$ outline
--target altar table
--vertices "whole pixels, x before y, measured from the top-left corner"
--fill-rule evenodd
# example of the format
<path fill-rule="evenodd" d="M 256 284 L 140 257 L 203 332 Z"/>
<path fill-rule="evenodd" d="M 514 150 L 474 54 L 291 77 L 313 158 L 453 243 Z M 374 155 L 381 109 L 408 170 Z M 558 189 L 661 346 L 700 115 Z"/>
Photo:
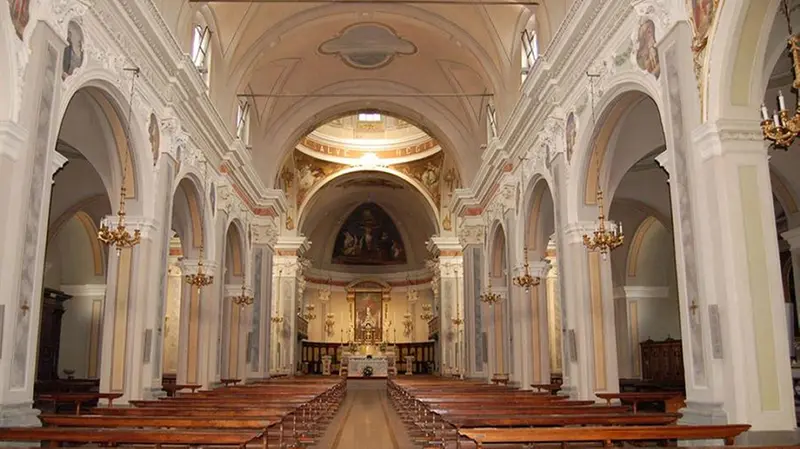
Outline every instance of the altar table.
<path fill-rule="evenodd" d="M 364 377 L 363 372 L 364 368 L 370 366 L 373 372 L 371 377 L 385 378 L 388 377 L 388 360 L 384 357 L 377 357 L 369 358 L 361 356 L 350 356 L 348 363 L 348 377 L 355 377 L 359 378 Z"/>

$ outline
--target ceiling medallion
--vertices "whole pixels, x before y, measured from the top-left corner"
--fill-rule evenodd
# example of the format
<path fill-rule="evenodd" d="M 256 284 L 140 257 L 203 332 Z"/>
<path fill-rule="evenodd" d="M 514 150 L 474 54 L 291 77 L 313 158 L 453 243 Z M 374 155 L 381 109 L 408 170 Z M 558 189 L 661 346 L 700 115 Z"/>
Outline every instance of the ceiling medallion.
<path fill-rule="evenodd" d="M 379 23 L 361 23 L 346 28 L 336 37 L 321 44 L 318 51 L 325 55 L 335 55 L 341 58 L 344 63 L 356 69 L 375 69 L 386 66 L 398 55 L 411 55 L 417 53 L 417 48 L 413 43 L 398 36 L 392 28 Z"/>

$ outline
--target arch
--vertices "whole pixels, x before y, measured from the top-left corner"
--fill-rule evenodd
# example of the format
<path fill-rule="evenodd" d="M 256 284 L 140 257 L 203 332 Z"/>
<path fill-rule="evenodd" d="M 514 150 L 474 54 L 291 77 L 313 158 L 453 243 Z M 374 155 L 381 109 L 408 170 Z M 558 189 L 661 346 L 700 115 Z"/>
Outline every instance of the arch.
<path fill-rule="evenodd" d="M 172 217 L 173 215 L 173 228 L 178 232 L 182 246 L 183 255 L 195 254 L 192 250 L 203 247 L 206 252 L 206 257 L 213 259 L 213 239 L 207 237 L 211 228 L 205 208 L 205 201 L 204 190 L 200 181 L 194 173 L 186 173 L 175 185 Z M 182 229 L 175 229 L 177 227 Z"/>
<path fill-rule="evenodd" d="M 134 114 L 130 114 L 130 124 L 128 124 L 128 112 L 130 91 L 126 94 L 116 86 L 116 77 L 104 69 L 88 68 L 68 78 L 59 111 L 59 136 L 62 132 L 64 123 L 69 107 L 75 98 L 83 92 L 95 103 L 98 110 L 106 119 L 115 150 L 109 152 L 109 165 L 110 173 L 93 163 L 107 188 L 110 198 L 118 198 L 124 162 L 127 168 L 126 185 L 126 207 L 130 214 L 142 213 L 148 198 L 154 195 L 155 184 L 144 178 L 153 171 L 141 168 L 151 166 L 152 156 L 149 143 L 144 140 L 144 133 L 136 131 L 145 129 Z M 114 212 L 118 206 L 115 200 L 112 205 Z"/>
<path fill-rule="evenodd" d="M 524 222 L 523 238 L 524 244 L 530 251 L 535 251 L 544 255 L 547 249 L 550 234 L 555 231 L 554 202 L 552 196 L 552 191 L 548 182 L 545 178 L 541 177 L 532 180 L 529 184 L 524 201 L 526 214 Z M 547 206 L 549 206 L 550 220 L 553 224 L 552 229 L 544 229 L 543 222 L 549 218 L 541 213 L 546 212 Z"/>
<path fill-rule="evenodd" d="M 507 252 L 506 245 L 507 239 L 504 225 L 502 224 L 500 220 L 496 220 L 491 227 L 490 235 L 493 237 L 488 241 L 490 242 L 489 251 L 489 256 L 488 260 L 489 264 L 489 273 L 490 277 L 503 277 L 503 271 L 506 267 L 506 262 Z"/>
<path fill-rule="evenodd" d="M 467 183 L 477 171 L 481 160 L 471 151 L 467 154 L 468 149 L 476 147 L 472 130 L 451 111 L 435 101 L 428 99 L 394 97 L 385 99 L 365 98 L 355 98 L 343 103 L 340 98 L 323 98 L 305 99 L 298 101 L 288 114 L 272 127 L 260 131 L 260 140 L 269 135 L 275 151 L 254 152 L 253 156 L 255 167 L 265 181 L 277 178 L 279 168 L 273 161 L 282 159 L 294 149 L 302 137 L 308 134 L 319 126 L 343 114 L 361 109 L 368 104 L 370 108 L 385 111 L 391 115 L 397 116 L 422 129 L 439 142 L 443 149 L 454 154 L 453 160 L 463 180 Z M 346 93 L 365 90 L 385 92 L 387 96 L 398 93 L 415 93 L 415 90 L 391 81 L 369 80 L 355 80 L 332 84 L 319 90 L 315 93 Z"/>
<path fill-rule="evenodd" d="M 630 244 L 627 261 L 627 277 L 636 277 L 638 257 L 643 245 L 646 236 L 654 224 L 659 221 L 653 216 L 649 216 L 642 221 L 636 230 Z"/>
<path fill-rule="evenodd" d="M 233 219 L 228 223 L 226 234 L 226 261 L 230 270 L 228 273 L 229 276 L 243 277 L 246 269 L 246 258 L 247 250 L 241 223 L 238 219 Z"/>
<path fill-rule="evenodd" d="M 725 27 L 715 27 L 715 31 L 709 42 L 706 88 L 706 120 L 713 122 L 732 114 L 750 119 L 758 120 L 758 111 L 755 106 L 761 102 L 771 67 L 765 71 L 768 55 L 773 54 L 768 47 L 780 1 L 776 0 L 753 1 L 749 0 L 729 0 L 721 3 L 716 22 L 730 24 Z M 778 46 L 786 46 L 784 41 Z"/>
<path fill-rule="evenodd" d="M 411 186 L 425 199 L 435 219 L 436 232 L 440 233 L 440 215 L 439 210 L 433 199 L 421 185 L 414 179 L 396 170 L 380 167 L 363 168 L 361 167 L 350 167 L 328 177 L 315 186 L 307 193 L 305 198 L 298 210 L 298 228 L 302 229 L 306 216 L 305 212 L 307 207 L 315 196 L 321 189 L 337 179 L 350 174 L 361 172 L 379 172 L 388 174 L 397 177 Z"/>
<path fill-rule="evenodd" d="M 787 214 L 788 215 L 794 214 L 798 212 L 798 205 L 794 194 L 783 177 L 774 167 L 770 166 L 770 180 L 773 193 Z"/>
<path fill-rule="evenodd" d="M 583 180 L 574 185 L 578 199 L 577 205 L 595 205 L 597 188 L 607 181 L 609 174 L 608 154 L 618 133 L 619 126 L 628 116 L 630 111 L 641 102 L 651 100 L 655 105 L 661 127 L 662 133 L 664 128 L 662 107 L 654 79 L 648 79 L 642 74 L 627 74 L 617 78 L 596 105 L 596 110 L 601 112 L 596 123 L 592 128 L 586 127 L 580 132 L 580 138 L 576 147 L 582 149 L 574 154 L 574 166 L 570 169 L 576 171 L 576 179 Z M 611 203 L 606 202 L 606 208 Z"/>

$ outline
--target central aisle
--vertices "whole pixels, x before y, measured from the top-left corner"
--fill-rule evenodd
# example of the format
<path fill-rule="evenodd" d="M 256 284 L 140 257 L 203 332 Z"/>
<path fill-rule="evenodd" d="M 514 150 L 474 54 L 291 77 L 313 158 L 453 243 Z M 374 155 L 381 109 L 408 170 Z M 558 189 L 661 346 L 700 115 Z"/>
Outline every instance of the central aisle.
<path fill-rule="evenodd" d="M 389 402 L 386 381 L 382 379 L 368 380 L 349 379 L 347 387 L 347 394 L 336 416 L 329 425 L 324 435 L 316 447 L 328 449 L 359 449 L 367 447 L 371 449 L 413 449 L 412 445 L 401 421 Z"/>

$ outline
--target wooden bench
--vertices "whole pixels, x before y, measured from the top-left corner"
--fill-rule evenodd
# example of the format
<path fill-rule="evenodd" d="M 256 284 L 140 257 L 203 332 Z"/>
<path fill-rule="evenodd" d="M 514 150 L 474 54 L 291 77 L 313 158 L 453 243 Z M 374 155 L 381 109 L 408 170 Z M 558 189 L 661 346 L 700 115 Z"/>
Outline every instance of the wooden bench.
<path fill-rule="evenodd" d="M 195 393 L 197 389 L 201 388 L 203 386 L 199 384 L 174 384 L 171 383 L 162 385 L 162 390 L 166 392 L 168 397 L 174 397 L 176 394 L 176 392 L 187 389 L 191 390 L 192 393 Z"/>
<path fill-rule="evenodd" d="M 665 412 L 675 413 L 685 406 L 684 398 L 681 393 L 675 392 L 652 392 L 638 393 L 628 392 L 626 393 L 596 393 L 597 397 L 605 400 L 608 405 L 614 400 L 618 400 L 623 403 L 632 403 L 634 413 L 638 412 L 638 404 L 644 402 L 663 402 L 665 407 Z"/>
<path fill-rule="evenodd" d="M 242 381 L 240 380 L 242 379 L 228 378 L 224 378 L 220 379 L 220 381 L 225 387 L 237 384 Z"/>
<path fill-rule="evenodd" d="M 165 444 L 172 445 L 197 445 L 234 446 L 244 449 L 248 443 L 262 440 L 264 449 L 268 447 L 263 431 L 245 431 L 213 429 L 209 430 L 142 429 L 73 428 L 50 427 L 40 428 L 29 428 L 0 428 L 0 441 L 27 442 L 49 442 L 50 447 L 57 447 L 64 443 L 95 444 L 105 444 L 109 445 L 128 444 L 153 445 L 158 448 Z"/>
<path fill-rule="evenodd" d="M 120 398 L 124 394 L 120 393 L 57 393 L 43 394 L 39 396 L 38 400 L 52 402 L 55 409 L 58 403 L 75 403 L 75 414 L 80 416 L 82 403 L 97 401 L 104 399 L 108 401 L 108 405 L 109 407 L 113 405 L 113 400 Z"/>
<path fill-rule="evenodd" d="M 586 442 L 602 442 L 605 447 L 610 447 L 617 442 L 676 440 L 695 440 L 722 439 L 726 446 L 733 445 L 735 437 L 748 430 L 750 425 L 715 425 L 701 426 L 636 426 L 614 427 L 591 427 L 583 428 L 578 431 L 572 428 L 559 427 L 547 428 L 522 429 L 512 428 L 508 429 L 490 428 L 460 429 L 458 434 L 476 443 L 478 448 L 482 448 L 487 444 L 512 444 L 561 443 Z"/>

